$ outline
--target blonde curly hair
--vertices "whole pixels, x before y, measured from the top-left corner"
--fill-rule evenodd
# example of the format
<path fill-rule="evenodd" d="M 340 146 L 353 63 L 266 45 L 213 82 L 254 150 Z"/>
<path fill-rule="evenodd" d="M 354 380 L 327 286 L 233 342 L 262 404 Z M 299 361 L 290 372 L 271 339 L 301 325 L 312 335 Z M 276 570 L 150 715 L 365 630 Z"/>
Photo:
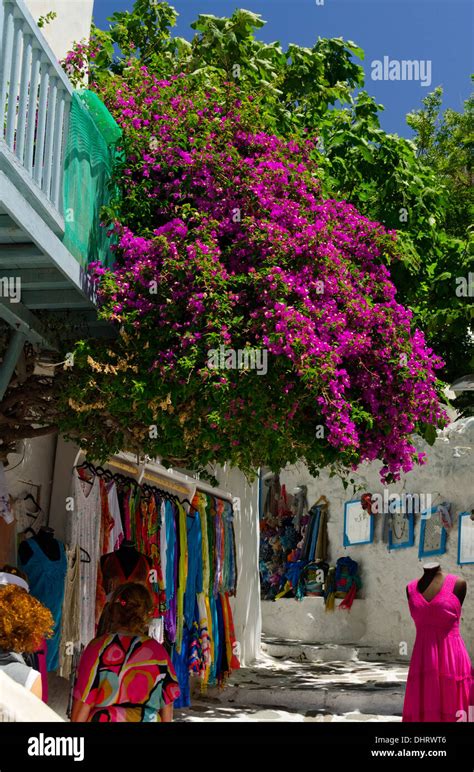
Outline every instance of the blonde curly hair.
<path fill-rule="evenodd" d="M 3 650 L 21 653 L 34 652 L 39 648 L 43 637 L 48 638 L 53 634 L 54 621 L 51 612 L 35 598 L 29 594 L 26 590 L 15 585 L 0 586 L 0 646 Z"/>

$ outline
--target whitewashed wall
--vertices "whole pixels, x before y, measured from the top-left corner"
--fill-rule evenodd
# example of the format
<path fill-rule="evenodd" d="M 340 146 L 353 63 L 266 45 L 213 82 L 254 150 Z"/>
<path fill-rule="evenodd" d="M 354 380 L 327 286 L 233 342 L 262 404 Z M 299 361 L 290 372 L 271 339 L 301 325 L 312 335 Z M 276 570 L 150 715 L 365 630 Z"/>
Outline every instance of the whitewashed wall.
<path fill-rule="evenodd" d="M 259 545 L 259 517 L 258 504 L 259 494 L 258 481 L 250 485 L 243 474 L 237 469 L 226 467 L 218 469 L 217 476 L 220 486 L 240 499 L 240 510 L 235 511 L 235 538 L 236 542 L 238 579 L 236 596 L 232 601 L 236 638 L 240 644 L 242 664 L 248 665 L 257 658 L 260 652 L 261 626 L 260 585 L 258 567 Z"/>
<path fill-rule="evenodd" d="M 24 0 L 36 22 L 41 16 L 45 16 L 51 11 L 56 12 L 57 17 L 42 28 L 42 32 L 58 59 L 62 59 L 71 48 L 73 43 L 89 37 L 93 10 L 94 0 Z"/>
<path fill-rule="evenodd" d="M 56 442 L 56 438 L 53 434 L 47 436 L 26 440 L 20 444 L 19 453 L 8 455 L 8 462 L 5 466 L 5 476 L 8 492 L 13 499 L 22 498 L 28 493 L 32 494 L 47 516 L 49 512 Z M 0 517 L 0 562 L 16 563 L 16 531 L 15 524 L 6 525 Z M 29 509 L 34 509 L 33 505 L 28 505 Z"/>
<path fill-rule="evenodd" d="M 283 470 L 280 477 L 290 493 L 299 484 L 307 484 L 310 507 L 322 493 L 330 502 L 328 530 L 330 563 L 334 563 L 340 557 L 348 555 L 360 563 L 363 590 L 350 613 L 337 610 L 332 615 L 326 614 L 320 598 L 307 598 L 301 603 L 291 599 L 263 603 L 262 631 L 270 635 L 313 642 L 351 642 L 388 648 L 395 655 L 400 653 L 400 644 L 406 643 L 410 652 L 416 632 L 408 610 L 405 589 L 409 581 L 422 575 L 422 562 L 418 557 L 420 517 L 415 515 L 415 547 L 390 551 L 381 540 L 382 518 L 376 518 L 374 544 L 347 548 L 343 547 L 343 524 L 344 502 L 352 498 L 351 487 L 345 492 L 341 481 L 322 472 L 318 479 L 311 478 L 305 466 Z M 455 513 L 474 509 L 474 419 L 450 425 L 437 439 L 433 447 L 429 447 L 421 440 L 416 441 L 417 446 L 428 454 L 427 464 L 404 476 L 400 484 L 389 486 L 390 493 L 432 493 L 434 503 L 444 500 L 452 502 Z M 448 536 L 446 554 L 423 560 L 439 560 L 445 572 L 456 574 L 467 581 L 468 591 L 463 607 L 461 630 L 474 662 L 474 565 L 457 566 L 457 516 L 455 526 Z M 372 493 L 382 493 L 383 489 L 379 479 L 379 464 L 365 464 L 353 477 Z"/>

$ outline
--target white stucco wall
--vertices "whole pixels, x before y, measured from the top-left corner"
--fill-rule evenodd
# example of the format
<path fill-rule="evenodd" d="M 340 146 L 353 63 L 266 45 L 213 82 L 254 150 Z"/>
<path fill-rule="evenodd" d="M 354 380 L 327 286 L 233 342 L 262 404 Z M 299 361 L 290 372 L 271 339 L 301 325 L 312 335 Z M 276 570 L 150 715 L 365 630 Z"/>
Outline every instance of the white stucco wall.
<path fill-rule="evenodd" d="M 474 662 L 474 565 L 457 566 L 457 516 L 447 541 L 447 551 L 444 555 L 418 560 L 420 516 L 415 515 L 415 546 L 388 552 L 386 544 L 381 541 L 382 517 L 376 517 L 373 544 L 347 548 L 343 547 L 343 528 L 344 502 L 352 499 L 351 486 L 346 492 L 339 478 L 330 478 L 324 470 L 318 479 L 311 478 L 305 466 L 283 470 L 279 477 L 290 493 L 298 484 L 308 485 L 308 498 L 310 507 L 323 493 L 330 502 L 328 529 L 330 562 L 335 563 L 338 558 L 347 555 L 360 563 L 363 589 L 351 612 L 337 611 L 330 615 L 325 612 L 321 598 L 307 598 L 302 604 L 292 599 L 263 603 L 263 631 L 269 635 L 312 642 L 353 642 L 390 648 L 395 655 L 399 653 L 401 643 L 406 642 L 410 653 L 416 631 L 408 611 L 405 588 L 409 581 L 422 575 L 422 563 L 431 560 L 439 561 L 444 572 L 457 574 L 468 582 L 468 592 L 463 606 L 461 631 Z M 390 492 L 432 493 L 433 504 L 446 500 L 452 502 L 456 514 L 474 508 L 474 418 L 465 423 L 452 424 L 430 448 L 420 439 L 416 444 L 429 455 L 427 463 L 404 476 L 400 484 L 389 487 Z M 379 464 L 366 464 L 353 476 L 370 493 L 382 493 L 383 489 L 379 479 Z"/>
<path fill-rule="evenodd" d="M 62 59 L 71 48 L 74 42 L 89 37 L 93 10 L 94 0 L 24 0 L 36 22 L 41 16 L 45 16 L 51 11 L 56 12 L 57 17 L 42 28 L 42 32 L 58 59 Z"/>
<path fill-rule="evenodd" d="M 8 462 L 5 466 L 5 476 L 8 492 L 13 499 L 22 498 L 28 493 L 32 494 L 47 515 L 49 512 L 56 442 L 56 438 L 53 434 L 20 442 L 19 453 L 8 455 Z M 15 523 L 8 526 L 0 518 L 0 562 L 16 563 L 16 532 Z M 31 504 L 31 509 L 35 508 Z"/>
<path fill-rule="evenodd" d="M 250 484 L 239 470 L 226 467 L 218 469 L 216 476 L 221 487 L 240 499 L 240 510 L 236 510 L 234 522 L 238 572 L 237 593 L 231 602 L 234 619 L 236 638 L 240 645 L 242 664 L 248 665 L 257 658 L 260 652 L 261 627 L 260 586 L 258 567 L 259 543 L 259 495 L 258 482 Z"/>

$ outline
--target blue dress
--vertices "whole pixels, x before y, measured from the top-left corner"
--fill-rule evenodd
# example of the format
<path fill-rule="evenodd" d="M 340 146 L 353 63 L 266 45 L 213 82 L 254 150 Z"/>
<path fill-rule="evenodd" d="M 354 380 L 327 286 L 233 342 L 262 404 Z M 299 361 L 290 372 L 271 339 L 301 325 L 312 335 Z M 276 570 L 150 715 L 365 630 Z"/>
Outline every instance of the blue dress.
<path fill-rule="evenodd" d="M 27 574 L 30 593 L 52 612 L 54 620 L 54 632 L 52 638 L 47 640 L 47 651 L 46 662 L 48 671 L 56 670 L 58 666 L 62 611 L 67 563 L 64 546 L 61 542 L 57 542 L 59 546 L 60 556 L 58 560 L 50 560 L 41 548 L 34 538 L 27 541 L 33 553 L 26 564 L 22 564 L 21 559 L 19 559 L 20 568 Z"/>

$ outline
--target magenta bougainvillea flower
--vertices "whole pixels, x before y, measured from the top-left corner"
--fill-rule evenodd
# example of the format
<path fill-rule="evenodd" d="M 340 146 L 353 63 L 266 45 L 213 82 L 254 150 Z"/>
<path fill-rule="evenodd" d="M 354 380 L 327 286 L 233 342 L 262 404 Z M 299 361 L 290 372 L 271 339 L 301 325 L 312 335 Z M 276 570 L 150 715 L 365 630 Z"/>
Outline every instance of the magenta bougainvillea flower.
<path fill-rule="evenodd" d="M 229 461 L 249 472 L 264 464 L 276 469 L 302 458 L 313 472 L 327 463 L 343 469 L 356 468 L 362 461 L 380 459 L 382 481 L 393 480 L 422 460 L 410 437 L 428 425 L 441 427 L 445 419 L 438 400 L 436 370 L 443 364 L 426 345 L 422 332 L 412 329 L 411 313 L 398 302 L 388 267 L 397 250 L 395 236 L 345 202 L 322 199 L 318 178 L 316 137 L 300 143 L 266 134 L 256 101 L 239 93 L 233 83 L 216 90 L 195 88 L 184 74 L 160 81 L 137 63 L 101 88 L 101 96 L 123 130 L 122 161 L 116 177 L 122 197 L 115 210 L 113 226 L 117 234 L 116 265 L 112 271 L 95 265 L 102 315 L 121 327 L 121 358 L 136 365 L 132 379 L 118 368 L 110 376 L 114 353 L 102 351 L 100 368 L 93 356 L 94 378 L 84 383 L 84 400 L 94 403 L 104 394 L 116 427 L 131 424 L 123 401 L 129 399 L 142 450 L 192 464 Z M 255 352 L 254 366 L 238 367 L 238 352 Z M 149 437 L 147 426 L 157 424 L 156 437 Z M 217 350 L 219 365 L 210 366 L 210 359 Z M 114 398 L 121 389 L 122 402 Z"/>

